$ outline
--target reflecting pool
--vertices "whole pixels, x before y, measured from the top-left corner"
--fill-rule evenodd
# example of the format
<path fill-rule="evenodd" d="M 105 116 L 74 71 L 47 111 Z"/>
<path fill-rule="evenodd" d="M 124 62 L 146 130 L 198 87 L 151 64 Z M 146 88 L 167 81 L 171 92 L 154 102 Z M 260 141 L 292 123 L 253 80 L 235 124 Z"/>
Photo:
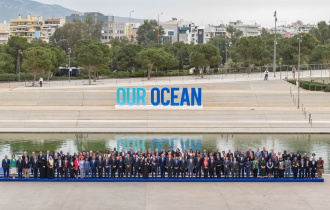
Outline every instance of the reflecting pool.
<path fill-rule="evenodd" d="M 233 150 L 237 147 L 242 151 L 246 151 L 250 146 L 254 151 L 258 148 L 266 147 L 267 150 L 274 149 L 275 152 L 286 150 L 300 151 L 302 155 L 306 152 L 309 158 L 312 153 L 316 153 L 316 157 L 322 157 L 325 163 L 325 173 L 330 173 L 329 150 L 330 152 L 330 135 L 326 134 L 86 134 L 82 133 L 64 134 L 19 133 L 17 134 L 13 133 L 7 134 L 0 134 L 0 158 L 3 159 L 6 154 L 22 155 L 23 151 L 27 151 L 29 155 L 34 151 L 37 153 L 40 149 L 44 153 L 49 149 L 52 154 L 55 149 L 71 153 L 80 151 L 85 147 L 87 151 L 91 150 L 95 151 L 98 150 L 103 152 L 115 148 L 119 149 L 124 148 L 125 151 L 132 147 L 135 152 L 138 149 L 144 150 L 150 148 L 153 150 L 157 148 L 160 150 L 165 146 L 166 150 L 171 146 L 174 148 L 180 148 L 181 151 L 190 149 L 197 150 L 210 150 L 214 151 L 217 147 L 221 151 L 230 149 Z"/>

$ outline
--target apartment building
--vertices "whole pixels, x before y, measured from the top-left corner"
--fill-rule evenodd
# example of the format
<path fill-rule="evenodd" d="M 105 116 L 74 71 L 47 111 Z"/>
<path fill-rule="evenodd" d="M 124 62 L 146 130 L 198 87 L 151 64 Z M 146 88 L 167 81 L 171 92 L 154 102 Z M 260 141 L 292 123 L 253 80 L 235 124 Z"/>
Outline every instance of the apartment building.
<path fill-rule="evenodd" d="M 237 29 L 241 30 L 243 32 L 243 36 L 246 37 L 252 36 L 256 36 L 260 35 L 260 30 L 258 29 L 262 26 L 256 23 L 252 24 L 242 24 L 244 23 L 240 20 L 236 20 L 238 21 L 231 21 L 230 20 L 229 25 L 232 26 Z"/>
<path fill-rule="evenodd" d="M 4 23 L 0 23 L 0 44 L 4 44 L 7 43 L 9 37 L 10 29 L 10 24 L 7 24 L 5 21 Z"/>
<path fill-rule="evenodd" d="M 46 19 L 44 23 L 43 30 L 42 28 L 42 33 L 46 36 L 46 40 L 44 40 L 48 43 L 49 42 L 49 38 L 53 35 L 56 29 L 62 27 L 65 23 L 65 19 L 61 18 L 56 19 L 52 18 L 50 19 Z"/>
<path fill-rule="evenodd" d="M 47 35 L 42 30 L 44 26 L 44 22 L 42 18 L 42 16 L 36 17 L 31 17 L 29 14 L 26 19 L 21 19 L 23 18 L 19 15 L 18 19 L 12 19 L 10 23 L 10 32 L 9 36 L 18 36 L 26 38 L 29 43 L 32 39 L 36 38 L 41 39 L 45 41 L 47 40 Z"/>

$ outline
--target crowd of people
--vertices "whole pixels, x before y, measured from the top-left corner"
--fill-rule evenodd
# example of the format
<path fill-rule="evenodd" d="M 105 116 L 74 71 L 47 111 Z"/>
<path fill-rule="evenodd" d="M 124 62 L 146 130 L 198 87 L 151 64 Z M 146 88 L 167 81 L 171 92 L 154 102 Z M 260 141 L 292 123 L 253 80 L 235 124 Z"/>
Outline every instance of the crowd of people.
<path fill-rule="evenodd" d="M 55 151 L 52 155 L 49 150 L 44 155 L 41 150 L 37 156 L 33 151 L 30 157 L 25 151 L 17 160 L 14 154 L 10 160 L 7 155 L 2 161 L 3 177 L 9 179 L 9 170 L 14 180 L 16 176 L 21 179 L 24 172 L 24 179 L 29 179 L 31 173 L 34 178 L 48 179 L 59 178 L 71 179 L 86 178 L 98 179 L 107 178 L 139 178 L 148 179 L 149 177 L 156 178 L 199 178 L 204 177 L 205 179 L 212 178 L 221 179 L 222 175 L 225 178 L 271 178 L 280 179 L 287 178 L 315 179 L 317 172 L 317 177 L 321 179 L 324 172 L 323 166 L 324 162 L 321 157 L 317 158 L 314 152 L 310 158 L 306 153 L 302 156 L 298 151 L 295 153 L 286 151 L 277 153 L 272 149 L 268 152 L 265 147 L 261 150 L 252 151 L 250 147 L 247 151 L 240 151 L 238 146 L 234 152 L 230 150 L 220 152 L 218 148 L 213 152 L 210 150 L 201 152 L 198 150 L 181 151 L 178 147 L 175 152 L 171 146 L 167 152 L 164 147 L 161 151 L 155 150 L 135 151 L 131 148 L 125 152 L 124 149 L 117 151 L 115 147 L 111 152 L 106 150 L 104 155 L 99 151 L 94 152 L 83 149 L 81 152 L 72 154 Z"/>

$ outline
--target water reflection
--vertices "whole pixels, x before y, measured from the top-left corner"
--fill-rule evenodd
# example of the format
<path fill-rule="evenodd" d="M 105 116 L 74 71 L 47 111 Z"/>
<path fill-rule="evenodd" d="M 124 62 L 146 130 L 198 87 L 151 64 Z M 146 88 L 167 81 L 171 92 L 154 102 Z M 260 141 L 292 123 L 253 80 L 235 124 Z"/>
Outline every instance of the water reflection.
<path fill-rule="evenodd" d="M 114 148 L 128 150 L 131 146 L 135 152 L 137 149 L 146 150 L 150 148 L 153 150 L 156 149 L 161 150 L 164 146 L 167 150 L 171 146 L 174 148 L 178 148 L 182 151 L 191 149 L 196 150 L 210 150 L 214 151 L 217 147 L 222 150 L 234 149 L 238 147 L 245 152 L 250 147 L 255 150 L 264 146 L 267 150 L 274 149 L 275 152 L 286 150 L 300 151 L 301 154 L 306 153 L 310 157 L 313 152 L 317 153 L 317 157 L 322 157 L 325 161 L 325 172 L 330 173 L 329 155 L 330 147 L 330 135 L 306 134 L 297 134 L 293 135 L 279 134 L 255 134 L 251 135 L 245 134 L 156 134 L 82 134 L 0 134 L 0 158 L 3 159 L 5 154 L 11 154 L 22 155 L 23 151 L 27 151 L 30 155 L 32 151 L 49 150 L 52 152 L 56 149 L 71 153 L 82 150 L 82 148 L 95 151 L 99 150 L 103 152 L 106 150 L 113 150 Z"/>

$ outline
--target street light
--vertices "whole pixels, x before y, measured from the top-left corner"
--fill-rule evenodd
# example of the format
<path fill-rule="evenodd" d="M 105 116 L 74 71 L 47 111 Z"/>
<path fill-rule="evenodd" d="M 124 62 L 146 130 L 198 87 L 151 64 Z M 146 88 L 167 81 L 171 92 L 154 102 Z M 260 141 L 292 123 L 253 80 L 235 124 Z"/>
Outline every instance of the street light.
<path fill-rule="evenodd" d="M 300 96 L 300 44 L 302 41 L 302 36 L 303 35 L 299 34 L 298 39 L 299 50 L 298 51 L 298 80 L 297 78 L 298 86 L 298 103 L 297 108 L 299 108 Z"/>
<path fill-rule="evenodd" d="M 274 77 L 276 77 L 276 31 L 277 33 L 276 29 L 276 25 L 277 19 L 276 11 L 274 12 L 275 22 L 275 33 L 274 48 L 274 54 L 273 63 L 273 67 Z"/>
<path fill-rule="evenodd" d="M 70 83 L 71 75 L 71 71 L 70 73 L 71 67 L 70 61 L 71 53 L 71 48 L 68 48 L 68 52 L 69 62 L 69 73 L 68 71 L 69 77 L 69 81 Z"/>
<path fill-rule="evenodd" d="M 159 22 L 159 16 L 163 14 L 164 13 L 160 13 L 159 15 L 158 13 L 158 45 L 159 43 L 159 27 L 160 29 Z"/>
<path fill-rule="evenodd" d="M 129 21 L 129 44 L 131 44 L 131 13 L 135 12 L 134 11 L 133 9 L 131 12 L 130 10 Z"/>
<path fill-rule="evenodd" d="M 220 20 L 222 24 L 221 24 L 220 28 L 221 27 L 224 25 L 222 20 Z"/>
<path fill-rule="evenodd" d="M 18 50 L 18 68 L 19 72 L 18 70 L 19 75 L 18 80 L 20 83 L 20 64 L 21 66 L 20 61 L 20 55 L 22 55 L 22 51 L 20 50 Z"/>

